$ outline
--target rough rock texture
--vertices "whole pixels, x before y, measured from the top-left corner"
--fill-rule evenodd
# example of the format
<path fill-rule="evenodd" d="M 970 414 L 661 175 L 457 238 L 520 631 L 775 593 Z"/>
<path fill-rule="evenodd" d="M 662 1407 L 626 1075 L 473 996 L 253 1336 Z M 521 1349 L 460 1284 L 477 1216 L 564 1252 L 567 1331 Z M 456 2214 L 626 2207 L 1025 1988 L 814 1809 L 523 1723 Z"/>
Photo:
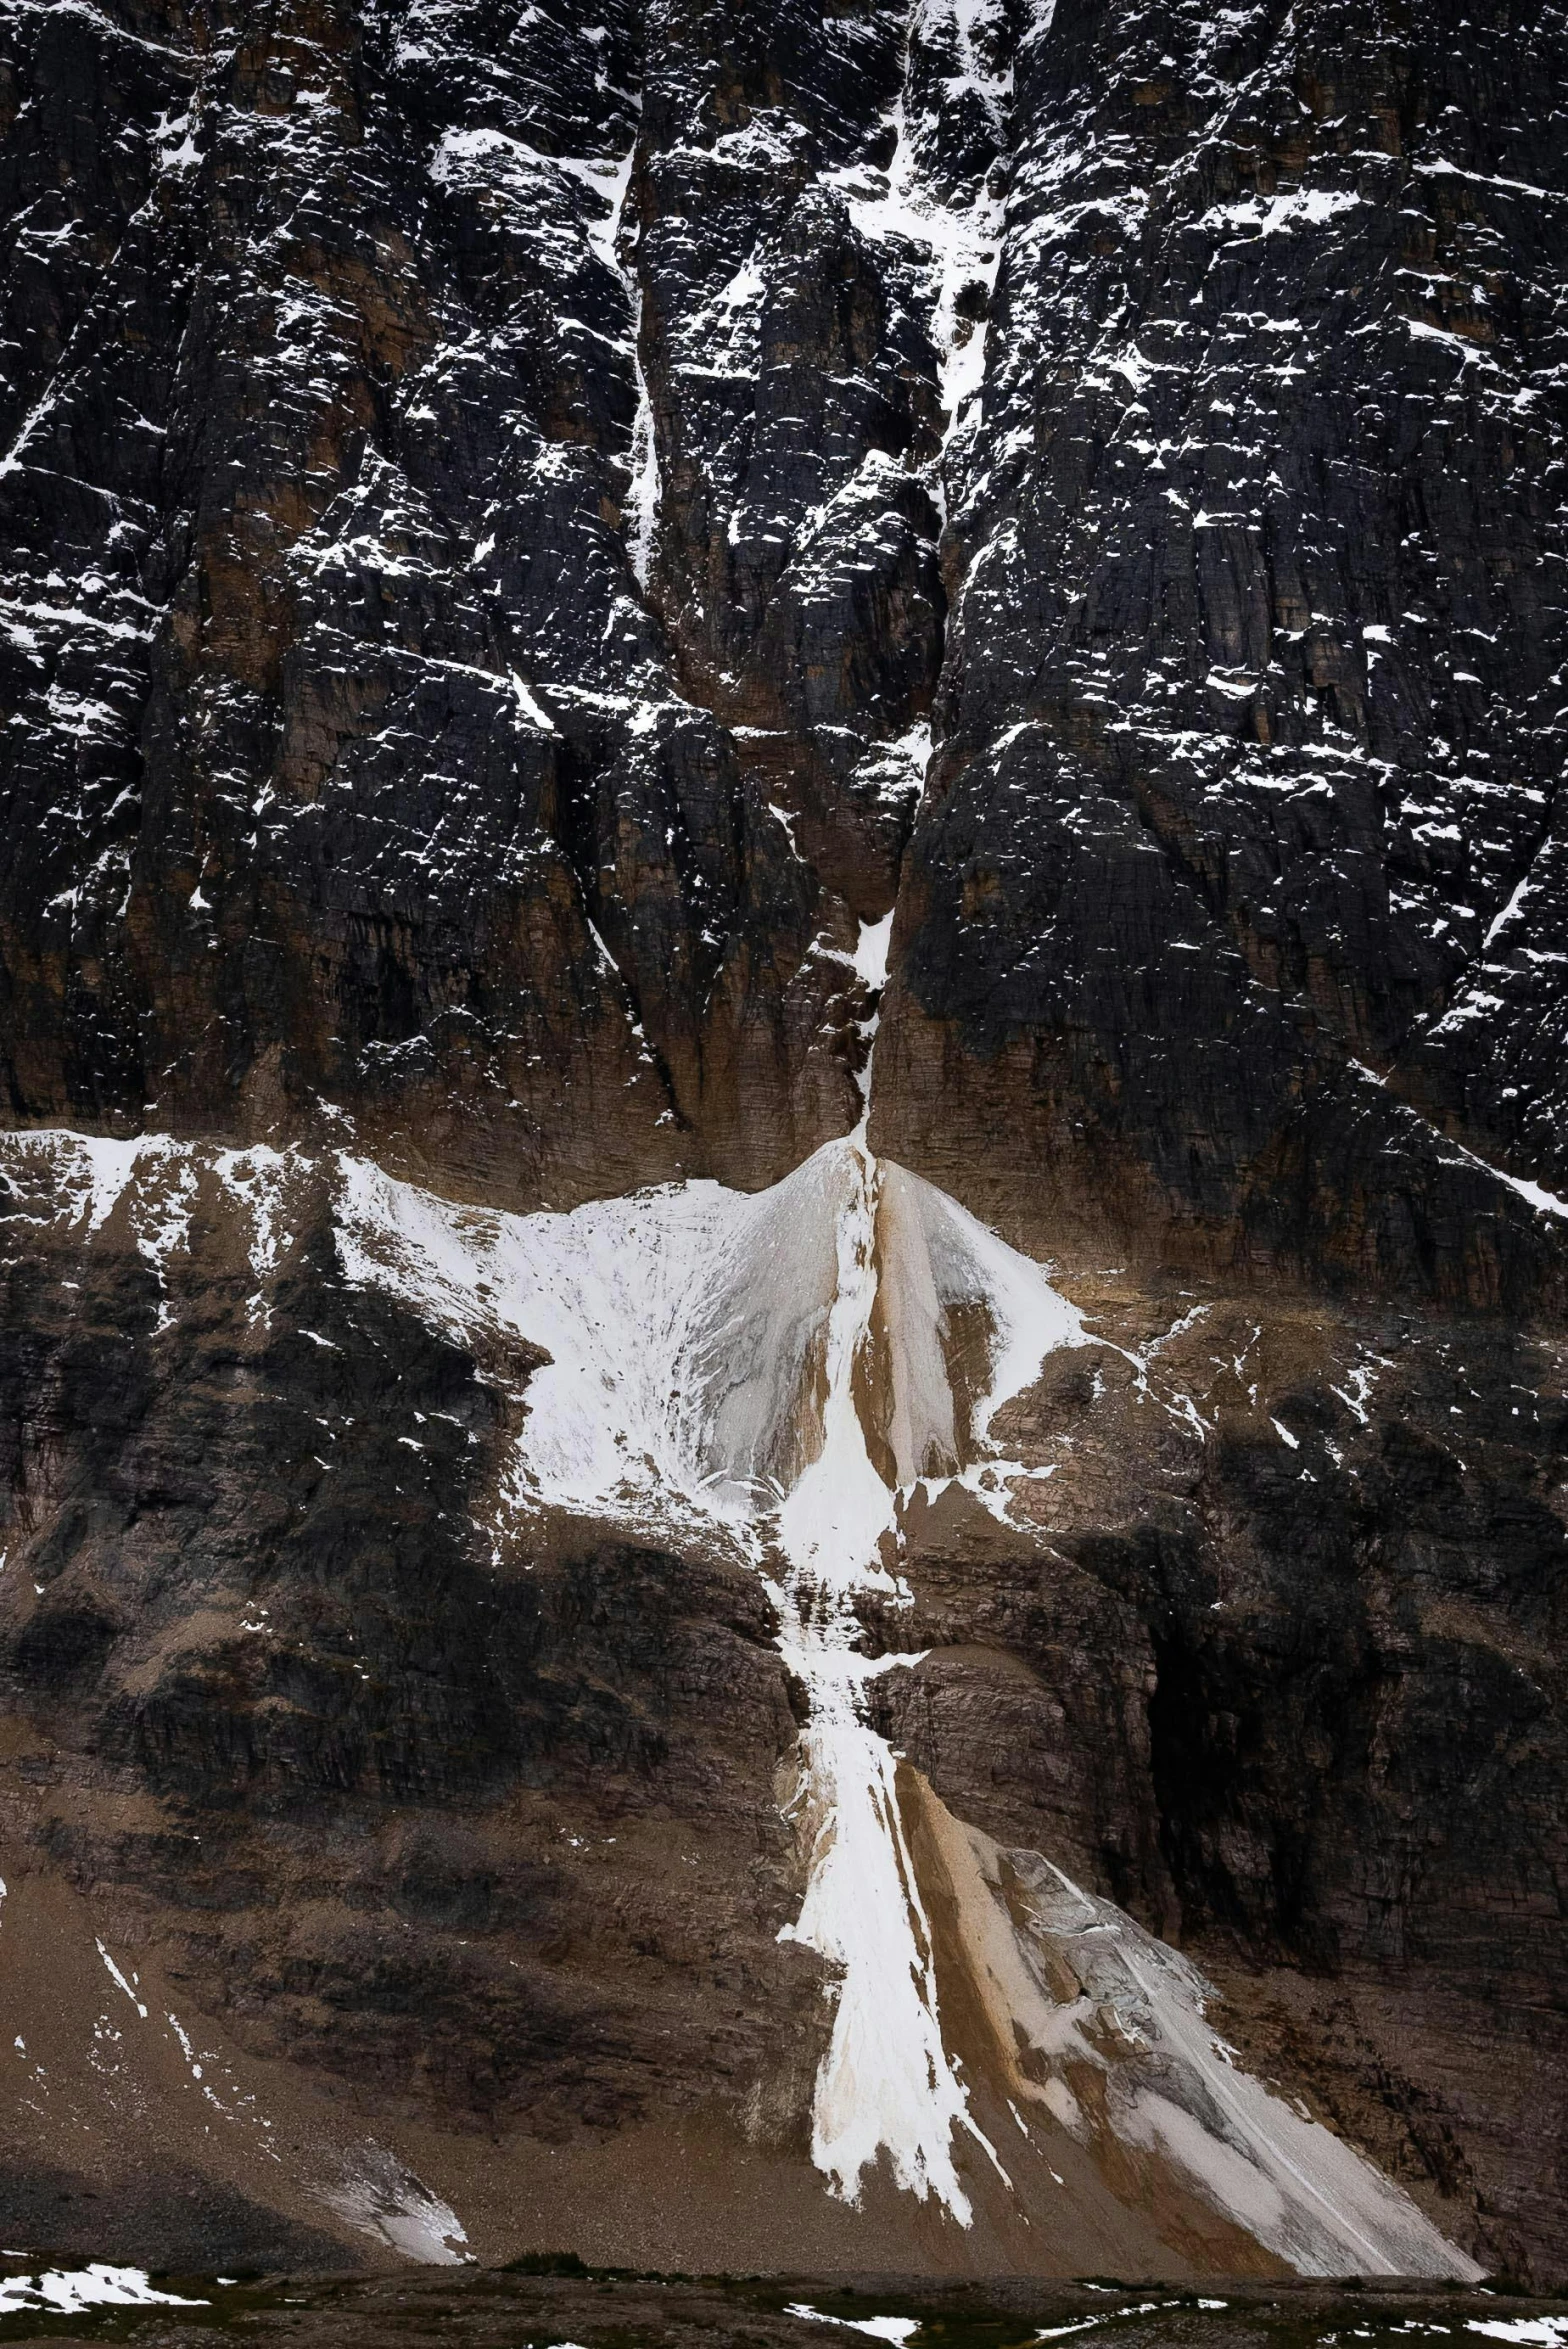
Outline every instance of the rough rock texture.
<path fill-rule="evenodd" d="M 894 1636 L 927 1658 L 875 1683 L 882 1725 L 956 1810 L 1008 1844 L 1041 1850 L 1196 1954 L 1228 1995 L 1227 2032 L 1408 2182 L 1431 2179 L 1466 2209 L 1491 2259 L 1517 2271 L 1556 2256 L 1568 2043 L 1562 2007 L 1564 1609 L 1561 1351 L 1463 1323 L 1382 1319 L 1335 1327 L 1317 1306 L 1259 1319 L 1234 1301 L 1210 1297 L 1161 1354 L 1158 1396 L 1141 1392 L 1123 1355 L 1070 1356 L 1009 1414 L 1003 1433 L 1055 1467 L 1018 1505 L 1038 1527 L 1033 1555 L 997 1523 L 941 1502 L 907 1524 L 916 1613 Z M 1103 1326 L 1123 1344 L 1147 1333 L 1146 1308 L 1103 1297 Z"/>
<path fill-rule="evenodd" d="M 745 2064 L 744 2044 L 799 1972 L 766 1929 L 782 1850 L 772 1776 L 795 1731 L 769 1608 L 751 1577 L 580 1530 L 555 1554 L 485 1555 L 473 1533 L 510 1404 L 456 1350 L 380 1298 L 347 1293 L 326 1249 L 307 1240 L 254 1317 L 214 1214 L 164 1298 L 146 1262 L 108 1247 L 72 1290 L 34 1259 L 9 1266 L 0 1385 L 6 1484 L 33 1581 L 10 1575 L 12 1689 L 18 1751 L 49 1752 L 37 1831 L 68 1880 L 177 1930 L 199 1995 L 251 2021 L 253 2046 L 380 2089 L 485 2115 L 526 2109 L 543 2134 L 637 2117 Z M 655 1880 L 667 1865 L 681 1869 L 680 1919 L 666 1915 Z"/>
<path fill-rule="evenodd" d="M 1539 1229 L 1452 1150 L 1434 1150 L 1422 1120 L 1500 1166 L 1565 1187 L 1560 1089 L 1564 600 L 1562 18 L 1350 8 L 1114 11 L 1062 4 L 1047 35 L 1019 45 L 1006 233 L 989 326 L 985 396 L 943 550 L 952 601 L 934 762 L 894 942 L 900 982 L 876 1137 L 894 1156 L 957 1171 L 1033 1232 L 1130 1227 L 1140 1246 L 1220 1266 L 1277 1263 L 1531 1310 L 1548 1282 Z"/>
<path fill-rule="evenodd" d="M 1487 2262 L 1554 2275 L 1568 2234 L 1564 1931 L 1564 658 L 1568 24 L 1559 10 L 949 0 L 493 6 L 491 0 L 9 1 L 0 10 L 0 1051 L 7 1125 L 358 1150 L 452 1198 L 532 1210 L 693 1174 L 756 1189 L 855 1123 L 880 970 L 866 934 L 893 915 L 869 1135 L 1043 1258 L 1113 1346 L 1063 1358 L 998 1429 L 1037 1470 L 1006 1519 L 955 1488 L 908 1511 L 910 1613 L 877 1628 L 927 1660 L 876 1682 L 877 1720 L 947 1803 L 1003 1843 L 1043 1851 L 1204 1961 L 1248 2055 L 1365 2147 Z M 40 2242 L 81 2239 L 81 2195 L 124 2200 L 151 2127 L 170 2186 L 149 2244 L 303 2262 L 367 2239 L 339 2205 L 371 2136 L 450 2191 L 488 2250 L 578 2244 L 667 2264 L 867 2264 L 866 2237 L 808 2171 L 810 2083 L 826 2027 L 814 1961 L 777 1937 L 800 1897 L 783 1797 L 800 1711 L 763 1589 L 718 1552 L 575 1520 L 500 1541 L 495 1507 L 533 1360 L 485 1358 L 345 1279 L 322 1202 L 283 1258 L 240 1236 L 235 1173 L 192 1173 L 167 1231 L 54 1196 L 24 1153 L 5 1157 L 0 1525 L 0 1963 L 56 2056 L 16 2055 L 5 2154 Z M 207 2147 L 202 2088 L 167 2030 L 133 2085 L 98 2033 L 127 2023 L 93 1940 L 169 1998 L 291 2140 L 290 2162 Z M 886 2197 L 864 2219 L 910 2266 L 985 2262 Z"/>

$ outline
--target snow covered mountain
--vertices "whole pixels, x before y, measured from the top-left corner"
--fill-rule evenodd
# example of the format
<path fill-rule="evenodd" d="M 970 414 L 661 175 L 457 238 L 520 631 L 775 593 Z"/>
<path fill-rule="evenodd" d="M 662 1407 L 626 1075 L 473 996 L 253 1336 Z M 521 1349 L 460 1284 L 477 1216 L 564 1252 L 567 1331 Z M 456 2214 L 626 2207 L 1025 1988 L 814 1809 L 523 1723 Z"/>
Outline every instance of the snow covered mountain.
<path fill-rule="evenodd" d="M 1558 2272 L 1565 2233 L 1565 1520 L 1564 733 L 1568 224 L 1565 17 L 1297 0 L 1236 11 L 1052 1 L 556 0 L 6 0 L 0 11 L 0 683 L 0 1213 L 7 1300 L 0 1335 L 0 2011 L 8 2022 L 0 2190 L 12 2233 L 92 2257 L 295 2266 L 560 2248 L 645 2266 L 1145 2274 Z"/>

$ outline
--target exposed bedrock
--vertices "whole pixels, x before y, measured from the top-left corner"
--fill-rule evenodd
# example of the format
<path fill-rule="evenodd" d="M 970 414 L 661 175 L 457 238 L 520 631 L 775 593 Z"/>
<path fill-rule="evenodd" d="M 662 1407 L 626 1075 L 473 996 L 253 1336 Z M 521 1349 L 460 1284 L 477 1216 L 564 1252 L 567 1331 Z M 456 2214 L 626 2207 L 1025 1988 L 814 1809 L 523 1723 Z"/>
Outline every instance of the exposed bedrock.
<path fill-rule="evenodd" d="M 93 2131 L 99 2193 L 124 2172 L 153 2057 L 174 2065 L 158 2124 L 166 2154 L 306 2228 L 387 2147 L 494 2253 L 535 2242 L 559 2208 L 600 2256 L 685 2256 L 718 2223 L 734 2257 L 856 2264 L 874 2236 L 933 2266 L 1074 2269 L 1111 2252 L 1142 2274 L 1263 2268 L 1298 2239 L 1172 2159 L 1155 2121 L 1173 2092 L 1116 2060 L 1092 2129 L 1082 2090 L 1145 2026 L 1101 1983 L 1104 2021 L 1079 2045 L 1071 1921 L 1024 1969 L 1060 2003 L 1066 2039 L 1009 2087 L 1006 2012 L 1039 2032 L 1039 1991 L 987 1987 L 994 1884 L 1065 1881 L 1192 1955 L 1226 1995 L 1216 2021 L 1252 2071 L 1369 2154 L 1453 2244 L 1520 2273 L 1556 2257 L 1562 1835 L 1562 1395 L 1555 1349 L 1473 1324 L 1168 1293 L 1082 1271 L 1082 1314 L 937 1191 L 840 1143 L 761 1197 L 704 1185 L 525 1220 L 458 1208 L 356 1160 L 38 1136 L 9 1142 L 3 1432 L 10 1503 L 0 1609 L 8 1690 L 3 1927 L 28 2060 L 12 2077 L 19 2142 L 41 2162 L 64 2117 Z M 1006 2195 L 962 2131 L 945 2212 L 882 2174 L 901 2108 L 864 2136 L 851 2040 L 832 2112 L 860 2215 L 811 2185 L 838 1965 L 873 2031 L 887 1926 L 852 1948 L 825 1889 L 796 1925 L 804 1881 L 843 1843 L 856 1915 L 879 1847 L 847 1845 L 848 1770 L 894 1754 L 931 1997 L 957 2100 L 1007 2169 Z M 226 2101 L 218 2150 L 178 2057 L 169 2016 L 197 2036 Z M 160 1984 L 146 2033 L 121 2008 L 109 1962 Z M 275 2177 L 239 2129 L 252 2109 L 290 2135 Z M 756 1543 L 782 1491 L 779 1537 L 805 1578 Z M 635 2183 L 649 2160 L 670 2182 L 650 2218 Z M 1008 2096 L 1030 2113 L 1031 2144 L 1009 2150 Z"/>
<path fill-rule="evenodd" d="M 1204 1266 L 1302 1266 L 1347 1282 L 1410 1283 L 1526 1310 L 1559 1280 L 1540 1223 L 1484 1187 L 1422 1121 L 1510 1171 L 1563 1188 L 1560 1083 L 1562 507 L 1562 23 L 1343 9 L 1114 12 L 1068 4 L 1018 53 L 1006 235 L 990 313 L 983 411 L 943 545 L 951 606 L 930 776 L 896 928 L 875 1140 L 1056 1247 L 1073 1230 Z"/>
<path fill-rule="evenodd" d="M 1537 1216 L 1443 1146 L 1445 1132 L 1511 1173 L 1560 1184 L 1557 783 L 1562 747 L 1561 25 L 1343 10 L 1170 11 L 733 8 L 502 17 L 484 6 L 341 4 L 269 12 L 12 13 L 6 161 L 10 769 L 3 948 L 11 1115 L 281 1134 L 339 1104 L 388 1152 L 521 1204 L 689 1170 L 770 1181 L 851 1120 L 863 992 L 841 958 L 890 905 L 933 729 L 936 745 L 898 921 L 875 1140 L 1050 1245 L 1074 1227 L 1216 1268 L 1303 1270 L 1519 1306 L 1557 1286 Z"/>
<path fill-rule="evenodd" d="M 375 2141 L 434 2127 L 480 2148 L 521 2132 L 541 2156 L 650 2120 L 672 2129 L 700 2101 L 756 2102 L 757 2126 L 787 2136 L 809 2083 L 819 1995 L 808 1968 L 775 1940 L 793 1869 L 773 1781 L 797 1728 L 764 1594 L 735 1564 L 580 1523 L 496 1547 L 486 1532 L 529 1357 L 482 1364 L 387 1298 L 344 1285 L 318 1179 L 300 1181 L 262 1312 L 243 1201 L 208 1172 L 168 1292 L 120 1224 L 68 1291 L 48 1254 L 9 1265 L 3 1371 L 9 1572 L 0 1576 L 6 1654 L 4 1962 L 18 2038 L 6 2126 L 8 2158 L 22 2169 L 78 2168 L 74 2192 L 36 2196 L 38 2238 L 97 2250 L 79 2206 L 137 2172 L 143 2127 L 166 2173 L 193 2170 L 307 2227 L 344 2259 L 364 2255 L 363 2228 L 338 2226 L 323 2196 Z M 220 2109 L 207 2110 L 170 2040 L 165 2007 L 193 2034 Z M 160 1980 L 148 2020 L 93 1955 L 95 1934 L 123 1971 Z M 496 2182 L 498 2244 L 528 2224 Z M 254 2216 L 215 2242 L 263 2256 Z M 156 2208 L 142 2250 L 174 2241 Z"/>
<path fill-rule="evenodd" d="M 1556 2157 L 1536 2151 L 1536 2096 L 1562 2069 L 1560 1859 L 1562 1540 L 1562 1401 L 1534 1346 L 1477 1343 L 1473 1325 L 1388 1326 L 1312 1314 L 1259 1318 L 1240 1301 L 1214 1299 L 1166 1349 L 1158 1421 L 1126 1361 L 1105 1349 L 1067 1355 L 997 1425 L 1008 1452 L 1039 1441 L 1050 1478 L 1014 1488 L 1013 1512 L 1035 1526 L 1035 1544 L 943 1496 L 906 1519 L 914 1614 L 888 1635 L 928 1649 L 920 1665 L 876 1680 L 874 1717 L 956 1813 L 1005 1844 L 1044 1852 L 1191 1953 L 1226 1990 L 1223 2029 L 1266 2074 L 1290 2081 L 1398 2178 L 1436 2181 L 1475 2215 L 1469 2238 L 1503 2264 L 1555 2263 Z M 1149 1309 L 1143 1300 L 1095 1321 L 1126 1344 Z"/>
<path fill-rule="evenodd" d="M 768 10 L 749 103 L 715 57 L 716 24 L 671 22 L 649 66 L 640 21 L 443 7 L 364 11 L 345 3 L 249 16 L 167 7 L 134 24 L 25 8 L 12 19 L 7 509 L 12 564 L 5 986 L 10 1114 L 284 1136 L 343 1106 L 387 1154 L 438 1166 L 444 1183 L 518 1199 L 583 1195 L 710 1164 L 747 1182 L 772 1179 L 852 1119 L 864 991 L 848 966 L 857 921 L 886 913 L 924 757 L 911 746 L 931 702 L 943 637 L 930 458 L 938 416 L 933 349 L 835 179 L 877 144 L 900 77 L 902 30 Z M 782 105 L 780 43 L 811 70 Z"/>
<path fill-rule="evenodd" d="M 159 2255 L 305 2262 L 559 2247 L 643 2266 L 1206 2271 L 1289 2256 L 1170 2170 L 1160 2132 L 1075 2138 L 984 1967 L 1004 1907 L 1062 2010 L 1098 2003 L 1092 2072 L 1122 2012 L 1058 1914 L 1027 1921 L 1045 1869 L 1214 1981 L 1245 2069 L 1362 2150 L 1464 2256 L 1543 2278 L 1564 2266 L 1564 1288 L 1565 36 L 1562 12 L 1264 2 L 1249 12 L 1019 0 L 610 0 L 11 4 L 0 41 L 0 1176 L 0 1971 L 20 2002 L 4 2155 L 38 2239 L 96 2254 L 108 2205 Z M 821 2117 L 847 1959 L 801 1928 L 833 1810 L 810 1738 L 865 1762 L 865 1815 L 926 1906 L 905 1919 L 944 2095 L 1004 2152 L 1013 2072 L 1042 2093 L 1013 2205 L 965 2123 L 915 2161 Z"/>

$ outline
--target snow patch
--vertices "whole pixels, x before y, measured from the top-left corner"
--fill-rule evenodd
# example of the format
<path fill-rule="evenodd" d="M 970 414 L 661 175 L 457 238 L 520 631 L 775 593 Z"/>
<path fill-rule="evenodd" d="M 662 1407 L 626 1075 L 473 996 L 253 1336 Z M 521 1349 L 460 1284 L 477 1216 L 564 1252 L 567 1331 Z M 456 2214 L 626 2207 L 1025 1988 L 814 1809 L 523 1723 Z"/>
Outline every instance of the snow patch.
<path fill-rule="evenodd" d="M 362 2147 L 352 2171 L 342 2182 L 322 2190 L 321 2199 L 349 2223 L 411 2261 L 428 2265 L 457 2265 L 469 2260 L 466 2232 L 454 2211 L 390 2153 L 371 2142 Z"/>
<path fill-rule="evenodd" d="M 195 2307 L 211 2305 L 206 2301 L 154 2288 L 144 2270 L 95 2262 L 81 2270 L 53 2269 L 39 2274 L 0 2278 L 0 2317 L 37 2311 L 57 2315 L 72 2315 L 103 2306 L 144 2306 L 157 2305 Z"/>
<path fill-rule="evenodd" d="M 843 2318 L 823 2313 L 808 2304 L 787 2304 L 784 2313 L 799 2318 L 852 2330 L 866 2337 L 895 2344 L 905 2343 L 920 2329 L 919 2320 L 889 2316 L 864 2319 Z"/>
<path fill-rule="evenodd" d="M 95 1941 L 99 1954 L 106 1969 L 117 1986 L 134 2006 L 140 2018 L 146 2020 L 148 2016 L 148 2007 L 111 1955 L 100 1938 Z"/>
<path fill-rule="evenodd" d="M 877 922 L 861 922 L 853 957 L 854 967 L 868 988 L 874 991 L 882 988 L 887 981 L 889 948 L 894 915 L 892 908 Z"/>
<path fill-rule="evenodd" d="M 1523 2317 L 1507 2319 L 1470 2319 L 1465 2322 L 1467 2330 L 1502 2341 L 1526 2345 L 1526 2349 L 1560 2349 L 1568 2340 L 1568 2315 L 1545 2315 L 1532 2318 Z"/>

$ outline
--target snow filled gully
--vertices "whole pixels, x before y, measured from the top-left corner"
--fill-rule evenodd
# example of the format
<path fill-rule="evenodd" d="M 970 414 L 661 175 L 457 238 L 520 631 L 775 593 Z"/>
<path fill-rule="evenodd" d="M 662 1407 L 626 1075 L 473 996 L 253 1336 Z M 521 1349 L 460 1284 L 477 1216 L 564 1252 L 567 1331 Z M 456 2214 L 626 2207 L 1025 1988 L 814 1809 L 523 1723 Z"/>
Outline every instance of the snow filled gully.
<path fill-rule="evenodd" d="M 853 2204 L 876 2173 L 968 2228 L 981 2189 L 1039 2225 L 1041 2179 L 1057 2213 L 1117 2202 L 1133 2228 L 1206 2233 L 1221 2264 L 1248 2238 L 1301 2274 L 1477 2275 L 1404 2194 L 1344 2142 L 1247 2076 L 1204 2018 L 1209 1986 L 1184 1959 L 1035 1853 L 1005 1852 L 954 1817 L 910 1771 L 900 1803 L 899 1758 L 866 1718 L 869 1681 L 919 1662 L 915 1653 L 864 1654 L 860 1603 L 875 1595 L 883 1624 L 911 1599 L 897 1571 L 899 1516 L 917 1486 L 962 1485 L 997 1516 L 1026 1466 L 999 1458 L 988 1431 L 1000 1406 L 1033 1383 L 1049 1353 L 1093 1341 L 1046 1274 L 932 1185 L 869 1152 L 861 1124 L 765 1192 L 744 1195 L 701 1180 L 555 1214 L 515 1217 L 452 1207 L 357 1160 L 341 1160 L 340 1244 L 349 1277 L 392 1288 L 453 1334 L 522 1335 L 551 1358 L 532 1374 L 504 1509 L 581 1511 L 666 1535 L 727 1539 L 764 1579 L 779 1613 L 781 1651 L 810 1696 L 791 1811 L 808 1860 L 803 1906 L 784 1934 L 825 1961 L 834 2020 L 814 2091 L 812 2157 L 833 2192 Z M 938 2003 L 938 1941 L 905 1816 L 910 1783 L 945 1894 L 942 1963 L 962 2010 L 967 2071 Z M 990 2125 L 1009 2112 L 1026 2142 L 1001 2157 L 974 2106 L 982 2080 Z"/>
<path fill-rule="evenodd" d="M 970 1478 L 962 1454 L 988 1455 L 984 1429 L 1000 1404 L 1032 1380 L 1050 1349 L 1087 1342 L 1080 1319 L 1031 1261 L 1015 1253 L 940 1191 L 871 1153 L 858 1134 L 825 1145 L 777 1187 L 751 1196 L 700 1181 L 550 1216 L 469 1215 L 347 1161 L 341 1237 L 351 1278 L 392 1285 L 455 1331 L 498 1318 L 552 1356 L 532 1377 L 510 1499 L 516 1508 L 562 1507 L 679 1531 L 723 1530 L 765 1578 L 780 1618 L 780 1648 L 811 1699 L 793 1811 L 810 1857 L 804 1906 L 786 1935 L 818 1952 L 835 1974 L 833 2030 L 814 2096 L 813 2158 L 836 2192 L 852 2201 L 883 2154 L 898 2185 L 969 2225 L 973 2212 L 953 2151 L 965 2137 L 1004 2186 L 1003 2166 L 978 2125 L 940 2027 L 933 1942 L 895 1794 L 896 1755 L 866 1721 L 866 1683 L 919 1657 L 862 1654 L 858 1597 L 908 1603 L 895 1569 L 899 1509 L 917 1482 Z M 984 1387 L 968 1394 L 943 1345 L 956 1306 L 982 1309 L 992 1337 Z"/>
<path fill-rule="evenodd" d="M 1033 1384 L 1050 1353 L 1095 1342 L 1044 1273 L 934 1186 L 869 1150 L 863 1121 L 768 1190 L 749 1195 L 699 1180 L 527 1217 L 455 1205 L 349 1154 L 229 1152 L 152 1135 L 127 1144 L 54 1131 L 5 1137 L 0 1154 L 28 1200 L 87 1247 L 101 1233 L 134 1245 L 159 1275 L 187 1246 L 195 1207 L 238 1219 L 262 1318 L 271 1279 L 330 1188 L 341 1264 L 349 1281 L 390 1293 L 493 1365 L 524 1340 L 535 1363 L 499 1498 L 495 1545 L 543 1511 L 580 1513 L 672 1541 L 721 1542 L 763 1578 L 778 1611 L 780 1650 L 810 1696 L 791 1811 L 807 1862 L 803 1906 L 781 1935 L 817 1952 L 828 1971 L 833 2024 L 814 2089 L 812 2155 L 830 2190 L 852 2204 L 880 2176 L 967 2228 L 977 2204 L 1069 2230 L 1086 2217 L 1148 2247 L 1204 2241 L 1208 2263 L 1235 2266 L 1248 2241 L 1303 2274 L 1479 2275 L 1402 2192 L 1347 2144 L 1244 2072 L 1205 2018 L 1209 1987 L 1186 1960 L 1037 1853 L 1002 1849 L 954 1816 L 868 1722 L 868 1683 L 920 1661 L 915 1653 L 866 1654 L 861 1607 L 875 1597 L 881 1630 L 912 1600 L 898 1573 L 900 1517 L 917 1487 L 961 1486 L 1003 1522 L 1026 1464 L 1001 1458 L 989 1432 L 1001 1405 Z"/>
<path fill-rule="evenodd" d="M 883 1556 L 899 1497 L 872 1460 L 858 1387 L 876 1359 L 874 1316 L 887 1288 L 885 1360 L 892 1371 L 887 1436 L 902 1485 L 929 1467 L 942 1474 L 956 1466 L 953 1403 L 939 1341 L 942 1319 L 922 1206 L 935 1204 L 901 1196 L 900 1170 L 883 1171 L 859 1139 L 834 1149 L 836 1289 L 827 1319 L 820 1447 L 777 1508 L 776 1533 L 787 1571 L 775 1590 L 784 1656 L 809 1693 L 811 1710 L 802 1738 L 798 1808 L 810 1855 L 806 1901 L 788 1936 L 815 1950 L 837 1974 L 834 2024 L 813 2102 L 813 2160 L 844 2197 L 856 2199 L 862 2176 L 885 2150 L 898 2185 L 923 2199 L 932 2194 L 965 2226 L 973 2214 L 953 2158 L 954 2136 L 966 2132 L 1007 2182 L 1000 2161 L 974 2119 L 940 2026 L 933 1941 L 896 1797 L 896 1756 L 864 1719 L 864 1690 L 872 1675 L 919 1659 L 894 1653 L 873 1661 L 859 1653 L 855 1594 L 874 1591 L 896 1601 L 907 1596 Z M 1077 1335 L 1076 1319 L 1050 1293 L 1040 1333 L 1046 1345 Z M 881 1279 L 878 1224 L 904 1279 Z"/>

